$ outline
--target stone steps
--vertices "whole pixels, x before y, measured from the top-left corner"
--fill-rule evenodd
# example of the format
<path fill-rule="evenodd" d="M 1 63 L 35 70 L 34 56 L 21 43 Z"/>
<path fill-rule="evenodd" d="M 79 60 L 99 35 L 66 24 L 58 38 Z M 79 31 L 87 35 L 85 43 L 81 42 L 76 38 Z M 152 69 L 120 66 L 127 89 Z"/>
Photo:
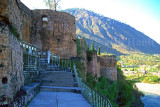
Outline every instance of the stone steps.
<path fill-rule="evenodd" d="M 62 83 L 66 84 L 64 83 L 70 84 L 74 84 L 74 81 L 69 81 L 65 80 L 67 81 L 61 80 L 42 80 L 42 82 L 54 83 L 55 84 Z"/>
<path fill-rule="evenodd" d="M 67 77 L 69 78 L 65 77 L 63 78 L 55 77 L 45 77 L 41 80 L 46 80 L 50 81 L 48 80 L 55 81 L 59 80 L 64 81 L 73 81 L 73 78 Z"/>
<path fill-rule="evenodd" d="M 42 86 L 52 86 L 65 87 L 77 87 L 78 85 L 76 82 L 72 83 L 58 83 L 46 82 L 42 82 Z"/>
<path fill-rule="evenodd" d="M 54 92 L 69 92 L 80 93 L 80 89 L 77 87 L 64 87 L 50 86 L 40 86 L 40 91 Z"/>
<path fill-rule="evenodd" d="M 44 72 L 40 72 L 40 76 L 42 81 L 40 89 L 40 91 L 56 92 L 69 92 L 80 93 L 80 89 L 76 86 L 78 86 L 76 82 L 74 81 L 73 74 L 72 72 L 56 71 L 42 71 Z"/>
<path fill-rule="evenodd" d="M 74 92 L 79 93 L 80 91 L 76 82 L 74 81 L 73 74 L 72 72 L 68 72 L 62 71 L 61 72 L 62 68 L 58 67 L 58 65 L 54 65 L 48 64 L 46 59 L 42 58 L 40 60 L 40 65 L 45 68 L 46 66 L 46 69 L 40 72 L 40 76 L 39 76 L 42 82 L 41 83 L 40 91 L 55 92 Z M 65 70 L 68 71 L 69 71 L 69 68 L 66 68 Z M 64 69 L 63 67 L 63 71 Z"/>
<path fill-rule="evenodd" d="M 41 75 L 46 74 L 48 74 L 54 76 L 65 76 L 63 77 L 67 76 L 71 76 L 74 75 L 70 72 L 58 71 L 44 71 L 39 73 L 41 74 L 39 75 L 43 74 Z"/>

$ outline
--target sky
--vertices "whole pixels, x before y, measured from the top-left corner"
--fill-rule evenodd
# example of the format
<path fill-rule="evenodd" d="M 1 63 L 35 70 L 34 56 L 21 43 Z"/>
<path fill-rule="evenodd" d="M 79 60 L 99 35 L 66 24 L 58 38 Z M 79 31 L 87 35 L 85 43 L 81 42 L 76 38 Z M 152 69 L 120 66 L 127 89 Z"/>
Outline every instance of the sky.
<path fill-rule="evenodd" d="M 127 24 L 133 27 L 139 31 L 140 31 L 159 43 L 160 45 L 160 0 L 61 0 L 60 3 L 60 9 L 62 10 L 70 8 L 84 8 L 105 16 L 119 21 Z M 47 9 L 43 0 L 20 0 L 31 9 Z"/>

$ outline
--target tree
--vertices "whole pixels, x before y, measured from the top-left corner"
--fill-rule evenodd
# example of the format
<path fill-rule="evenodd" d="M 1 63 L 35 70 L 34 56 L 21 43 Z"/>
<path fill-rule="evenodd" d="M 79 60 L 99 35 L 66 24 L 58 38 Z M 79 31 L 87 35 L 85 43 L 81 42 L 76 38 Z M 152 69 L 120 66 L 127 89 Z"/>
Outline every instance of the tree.
<path fill-rule="evenodd" d="M 51 9 L 57 11 L 57 9 L 59 5 L 60 0 L 44 0 L 45 4 L 46 2 L 46 6 L 47 6 Z"/>
<path fill-rule="evenodd" d="M 94 51 L 94 43 L 92 41 L 91 50 L 92 51 Z"/>
<path fill-rule="evenodd" d="M 101 52 L 100 51 L 101 46 L 99 46 L 98 49 L 98 54 L 99 56 Z"/>

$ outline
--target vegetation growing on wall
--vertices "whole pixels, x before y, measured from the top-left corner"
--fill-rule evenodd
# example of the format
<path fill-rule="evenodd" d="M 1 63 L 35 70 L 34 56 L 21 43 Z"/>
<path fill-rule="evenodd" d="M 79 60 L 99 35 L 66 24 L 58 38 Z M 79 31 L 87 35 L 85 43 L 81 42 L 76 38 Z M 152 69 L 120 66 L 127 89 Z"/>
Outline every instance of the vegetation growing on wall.
<path fill-rule="evenodd" d="M 144 104 L 140 101 L 140 95 L 138 91 L 134 89 L 133 88 L 133 83 L 127 80 L 125 80 L 125 76 L 124 78 L 123 73 L 120 67 L 117 68 L 118 72 L 118 78 L 117 82 L 109 80 L 104 77 L 102 77 L 98 78 L 97 75 L 93 75 L 89 73 L 86 73 L 84 63 L 83 61 L 75 60 L 74 59 L 74 63 L 76 63 L 76 65 L 79 75 L 88 86 L 94 89 L 102 95 L 109 99 L 113 107 L 124 107 L 137 106 L 137 102 L 142 105 Z M 91 57 L 94 51 L 94 46 L 90 46 L 92 47 L 92 50 L 87 50 L 87 60 L 90 61 L 92 60 L 92 57 Z M 79 52 L 80 52 L 82 48 L 78 43 L 77 46 L 77 53 L 80 54 Z"/>
<path fill-rule="evenodd" d="M 78 39 L 76 39 L 77 45 L 77 56 L 80 57 L 81 57 L 82 53 L 82 47 L 80 45 L 80 40 Z"/>
<path fill-rule="evenodd" d="M 21 41 L 21 40 L 18 33 L 16 28 L 11 24 L 9 26 L 11 32 L 14 36 L 15 37 L 20 41 Z"/>

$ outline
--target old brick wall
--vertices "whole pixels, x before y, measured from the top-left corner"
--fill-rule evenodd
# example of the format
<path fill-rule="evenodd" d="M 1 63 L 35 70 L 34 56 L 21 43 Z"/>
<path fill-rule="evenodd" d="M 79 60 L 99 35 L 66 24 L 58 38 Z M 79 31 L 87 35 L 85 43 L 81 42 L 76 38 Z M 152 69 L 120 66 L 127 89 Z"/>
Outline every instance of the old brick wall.
<path fill-rule="evenodd" d="M 117 81 L 117 65 L 116 56 L 112 55 L 104 55 L 106 56 L 97 57 L 97 60 L 100 64 L 100 68 L 101 76 L 103 76 L 114 81 Z"/>
<path fill-rule="evenodd" d="M 12 103 L 13 100 L 18 90 L 19 92 L 20 88 L 22 88 L 24 83 L 23 70 L 23 57 L 22 48 L 20 45 L 20 44 L 19 40 L 15 37 L 13 35 L 10 31 L 9 27 L 1 21 L 0 24 L 1 25 L 0 28 L 0 105 L 5 102 L 8 103 Z"/>
<path fill-rule="evenodd" d="M 51 52 L 61 56 L 62 57 L 67 58 L 78 55 L 77 54 L 76 39 L 76 31 L 75 18 L 69 14 L 64 12 L 57 12 L 50 10 L 36 10 L 32 11 L 22 3 L 18 0 L 0 0 L 0 55 L 0 107 L 3 103 L 7 104 L 11 104 L 14 103 L 14 99 L 16 95 L 22 88 L 24 84 L 23 67 L 23 53 L 21 45 L 20 47 L 20 43 L 19 39 L 28 42 L 35 44 L 38 48 L 45 50 L 50 50 Z M 45 17 L 47 17 L 48 21 L 45 21 L 41 20 Z M 14 31 L 11 31 L 11 28 L 15 28 Z"/>
<path fill-rule="evenodd" d="M 6 20 L 4 21 L 8 23 L 6 24 L 9 24 L 15 27 L 17 30 L 19 37 L 22 38 L 21 29 L 21 20 L 20 15 L 19 4 L 19 0 L 0 0 L 0 8 L 2 9 L 0 13 L 1 20 Z"/>
<path fill-rule="evenodd" d="M 31 40 L 33 44 L 34 44 L 39 48 L 45 50 L 50 50 L 51 52 L 56 54 L 64 58 L 69 58 L 77 55 L 76 38 L 76 30 L 75 17 L 67 13 L 63 12 L 59 12 L 51 10 L 33 10 L 33 23 L 32 40 Z"/>
<path fill-rule="evenodd" d="M 21 4 L 20 0 L 0 0 L 0 10 L 1 8 L 0 15 L 0 20 L 1 20 L 5 21 L 8 25 L 12 25 L 15 29 L 16 28 L 18 35 L 20 39 L 25 41 L 30 42 L 31 30 L 32 25 L 31 24 L 32 20 L 31 16 L 32 14 L 31 10 L 22 3 Z"/>

